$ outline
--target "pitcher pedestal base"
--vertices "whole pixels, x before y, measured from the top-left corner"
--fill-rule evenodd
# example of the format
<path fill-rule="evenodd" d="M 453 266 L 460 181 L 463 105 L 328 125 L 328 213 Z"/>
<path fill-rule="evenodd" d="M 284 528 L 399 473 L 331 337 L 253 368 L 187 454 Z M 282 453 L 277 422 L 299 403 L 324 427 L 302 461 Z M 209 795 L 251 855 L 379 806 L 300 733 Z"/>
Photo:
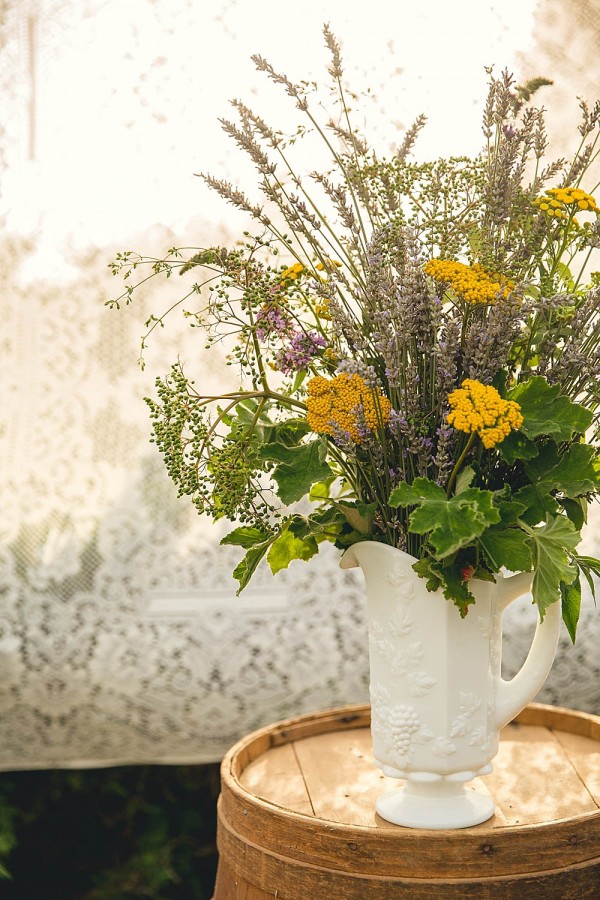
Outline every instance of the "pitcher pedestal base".
<path fill-rule="evenodd" d="M 401 826 L 434 830 L 464 828 L 480 824 L 490 818 L 494 813 L 494 802 L 491 797 L 473 790 L 466 790 L 462 784 L 442 778 L 431 781 L 408 781 L 404 787 L 388 791 L 379 797 L 376 803 L 377 813 L 388 822 Z"/>

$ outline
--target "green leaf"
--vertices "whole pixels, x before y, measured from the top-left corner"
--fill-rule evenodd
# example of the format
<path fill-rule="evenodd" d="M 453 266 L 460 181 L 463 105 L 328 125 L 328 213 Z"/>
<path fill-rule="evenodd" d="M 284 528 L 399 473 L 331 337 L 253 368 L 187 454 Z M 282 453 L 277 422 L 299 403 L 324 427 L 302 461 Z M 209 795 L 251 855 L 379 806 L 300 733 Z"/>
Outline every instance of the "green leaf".
<path fill-rule="evenodd" d="M 574 554 L 574 561 L 577 565 L 579 569 L 584 575 L 589 586 L 595 602 L 595 585 L 592 576 L 592 572 L 596 577 L 600 578 L 600 560 L 592 557 L 580 556 L 578 554 Z"/>
<path fill-rule="evenodd" d="M 428 591 L 432 592 L 441 589 L 446 599 L 454 603 L 459 610 L 462 618 L 467 614 L 468 608 L 475 600 L 462 576 L 458 565 L 446 565 L 429 557 L 423 557 L 412 566 L 413 570 L 421 577 L 425 578 Z"/>
<path fill-rule="evenodd" d="M 260 562 L 277 536 L 279 532 L 267 532 L 252 526 L 242 526 L 235 529 L 221 539 L 220 544 L 239 546 L 249 551 L 234 569 L 233 575 L 240 583 L 237 595 L 247 586 Z"/>
<path fill-rule="evenodd" d="M 340 503 L 339 507 L 344 516 L 353 529 L 364 535 L 371 533 L 373 516 L 377 508 L 377 504 L 345 503 Z"/>
<path fill-rule="evenodd" d="M 490 527 L 478 539 L 492 567 L 497 572 L 502 566 L 514 572 L 525 571 L 531 571 L 533 563 L 531 550 L 527 542 L 527 535 L 520 527 Z"/>
<path fill-rule="evenodd" d="M 579 575 L 577 575 L 573 582 L 567 585 L 562 581 L 560 585 L 562 604 L 562 617 L 573 644 L 575 643 L 577 627 L 581 608 L 581 585 Z"/>
<path fill-rule="evenodd" d="M 475 475 L 475 471 L 472 467 L 468 466 L 461 470 L 456 479 L 455 488 L 455 494 L 459 494 L 470 486 Z"/>
<path fill-rule="evenodd" d="M 537 456 L 538 452 L 538 448 L 534 442 L 527 437 L 520 431 L 512 431 L 496 446 L 501 456 L 507 463 L 511 464 L 518 459 L 531 459 Z"/>
<path fill-rule="evenodd" d="M 565 498 L 561 498 L 559 501 L 560 505 L 565 511 L 568 517 L 573 523 L 576 529 L 579 530 L 584 526 L 586 520 L 584 504 L 585 500 L 581 501 Z"/>
<path fill-rule="evenodd" d="M 531 482 L 537 482 L 542 480 L 547 473 L 557 466 L 560 460 L 559 448 L 555 441 L 550 438 L 538 443 L 538 455 L 534 458 L 525 462 L 524 468 Z"/>
<path fill-rule="evenodd" d="M 545 525 L 532 529 L 527 529 L 529 536 L 528 542 L 532 551 L 534 567 L 534 574 L 532 588 L 533 601 L 537 604 L 542 620 L 548 607 L 560 597 L 560 583 L 571 584 L 577 575 L 577 568 L 570 564 L 567 551 L 574 550 L 582 537 L 567 517 L 560 516 L 547 516 Z"/>
<path fill-rule="evenodd" d="M 442 586 L 442 578 L 440 574 L 440 563 L 427 556 L 425 556 L 413 564 L 412 568 L 418 575 L 426 580 L 427 591 L 434 592 Z"/>
<path fill-rule="evenodd" d="M 464 581 L 458 566 L 452 565 L 443 569 L 443 579 L 442 590 L 445 597 L 456 605 L 462 618 L 466 617 L 468 610 L 468 606 L 475 603 L 475 599 L 468 587 L 468 583 Z"/>
<path fill-rule="evenodd" d="M 273 441 L 289 446 L 297 445 L 311 430 L 306 419 L 302 418 L 295 418 L 279 423 L 272 428 L 271 436 Z"/>
<path fill-rule="evenodd" d="M 297 538 L 290 529 L 286 529 L 275 540 L 272 544 L 267 555 L 267 560 L 273 574 L 288 567 L 291 561 L 297 559 L 308 560 L 318 552 L 318 544 L 314 537 L 310 536 L 303 539 Z"/>
<path fill-rule="evenodd" d="M 281 463 L 273 471 L 273 477 L 278 486 L 277 494 L 283 503 L 287 505 L 299 500 L 308 494 L 312 485 L 328 478 L 332 473 L 330 467 L 322 458 L 324 447 L 321 438 L 309 443 L 293 447 L 285 447 L 281 444 L 270 444 L 261 449 L 262 458 L 277 460 Z"/>
<path fill-rule="evenodd" d="M 262 559 L 267 552 L 271 541 L 269 540 L 263 544 L 249 549 L 245 556 L 235 568 L 233 572 L 233 577 L 239 581 L 240 585 L 236 593 L 239 594 L 248 584 Z"/>
<path fill-rule="evenodd" d="M 346 520 L 341 511 L 333 506 L 320 508 L 306 516 L 295 514 L 289 518 L 287 527 L 297 538 L 304 539 L 313 536 L 317 542 L 324 540 L 335 541 Z"/>
<path fill-rule="evenodd" d="M 516 491 L 514 495 L 514 499 L 526 507 L 526 511 L 519 517 L 527 524 L 533 526 L 545 520 L 548 514 L 553 516 L 559 513 L 559 507 L 557 502 L 549 493 L 546 487 L 535 484 L 530 484 Z"/>
<path fill-rule="evenodd" d="M 233 545 L 240 546 L 246 549 L 259 545 L 270 539 L 271 533 L 263 531 L 255 527 L 249 526 L 243 526 L 235 529 L 223 537 L 220 542 L 221 545 Z"/>
<path fill-rule="evenodd" d="M 567 497 L 573 499 L 588 493 L 600 490 L 600 464 L 595 447 L 582 443 L 575 443 L 570 445 L 566 452 L 561 456 L 558 464 L 544 474 L 539 483 L 545 486 L 550 490 L 557 490 L 561 492 Z"/>
<path fill-rule="evenodd" d="M 324 481 L 317 482 L 311 486 L 309 494 L 309 500 L 316 502 L 321 501 L 330 497 L 330 489 L 332 484 L 336 479 L 336 475 L 332 475 Z"/>
<path fill-rule="evenodd" d="M 409 518 L 409 530 L 414 533 L 429 534 L 429 543 L 434 547 L 436 559 L 442 559 L 471 543 L 490 525 L 500 521 L 500 513 L 493 503 L 493 492 L 471 488 L 464 490 L 461 494 L 448 498 L 440 486 L 425 478 L 418 478 L 410 485 L 404 483 L 395 488 L 389 499 L 390 506 L 404 506 L 417 505 Z"/>
<path fill-rule="evenodd" d="M 390 492 L 388 504 L 393 508 L 400 506 L 405 506 L 414 505 L 421 502 L 425 499 L 432 499 L 445 498 L 445 493 L 441 487 L 427 478 L 416 478 L 411 485 L 404 481 Z"/>
<path fill-rule="evenodd" d="M 524 504 L 511 500 L 501 500 L 496 504 L 500 514 L 500 520 L 504 526 L 516 523 L 519 518 L 525 513 L 527 508 Z"/>
<path fill-rule="evenodd" d="M 533 376 L 510 390 L 507 396 L 509 400 L 519 403 L 524 420 L 520 430 L 530 439 L 540 435 L 550 435 L 557 441 L 569 441 L 574 433 L 584 433 L 592 420 L 593 414 L 582 406 L 572 402 L 568 397 L 559 395 L 559 385 L 551 385 L 541 376 Z"/>

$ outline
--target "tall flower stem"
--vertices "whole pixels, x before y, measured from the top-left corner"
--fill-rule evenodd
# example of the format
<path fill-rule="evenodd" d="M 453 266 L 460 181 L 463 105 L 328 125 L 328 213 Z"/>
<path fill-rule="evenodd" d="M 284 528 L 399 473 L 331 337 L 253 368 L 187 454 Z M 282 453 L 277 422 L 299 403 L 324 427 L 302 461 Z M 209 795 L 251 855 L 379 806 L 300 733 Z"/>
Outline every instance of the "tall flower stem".
<path fill-rule="evenodd" d="M 474 442 L 476 436 L 476 432 L 472 432 L 462 452 L 457 460 L 453 469 L 450 475 L 446 491 L 446 495 L 449 497 L 456 478 L 461 468 L 464 461 Z"/>

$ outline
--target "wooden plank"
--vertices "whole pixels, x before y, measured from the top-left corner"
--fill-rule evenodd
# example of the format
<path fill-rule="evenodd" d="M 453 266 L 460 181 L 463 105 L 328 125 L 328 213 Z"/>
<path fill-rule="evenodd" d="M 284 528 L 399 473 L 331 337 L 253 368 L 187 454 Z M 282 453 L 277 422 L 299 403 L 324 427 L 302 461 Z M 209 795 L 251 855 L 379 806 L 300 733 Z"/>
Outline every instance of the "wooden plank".
<path fill-rule="evenodd" d="M 554 822 L 564 819 L 572 818 L 597 811 L 597 807 L 552 730 L 539 726 L 514 724 L 508 725 L 495 762 L 494 772 L 485 779 L 498 807 L 504 814 L 509 825 L 528 825 Z"/>
<path fill-rule="evenodd" d="M 294 745 L 298 760 L 316 816 L 324 820 L 351 825 L 376 826 L 375 800 L 383 791 L 400 784 L 397 780 L 385 777 L 373 762 L 370 729 L 361 728 L 338 733 L 318 735 L 298 741 Z"/>
<path fill-rule="evenodd" d="M 298 812 L 308 815 L 314 815 L 313 807 L 292 744 L 285 744 L 273 748 L 247 765 L 239 778 L 240 784 L 253 795 L 285 808 L 293 812 Z"/>
<path fill-rule="evenodd" d="M 564 750 L 575 770 L 597 806 L 600 806 L 600 743 L 587 737 L 583 737 L 579 735 L 557 730 L 554 735 Z"/>

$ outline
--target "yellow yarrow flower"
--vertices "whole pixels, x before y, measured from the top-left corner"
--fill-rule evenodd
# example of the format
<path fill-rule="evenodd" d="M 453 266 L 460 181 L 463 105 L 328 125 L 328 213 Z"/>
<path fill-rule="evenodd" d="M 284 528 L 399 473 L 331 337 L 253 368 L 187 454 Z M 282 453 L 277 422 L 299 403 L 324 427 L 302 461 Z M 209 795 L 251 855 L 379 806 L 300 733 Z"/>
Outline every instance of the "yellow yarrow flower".
<path fill-rule="evenodd" d="M 503 441 L 513 429 L 519 429 L 523 422 L 520 405 L 515 402 L 503 399 L 494 387 L 484 385 L 477 380 L 465 379 L 460 387 L 449 395 L 448 400 L 452 409 L 446 418 L 447 423 L 456 429 L 468 433 L 478 433 L 485 448 L 490 449 Z"/>
<path fill-rule="evenodd" d="M 472 304 L 494 302 L 499 296 L 506 297 L 513 288 L 514 284 L 499 274 L 489 273 L 479 264 L 467 265 L 453 260 L 433 259 L 424 264 L 424 272 L 437 282 L 450 285 L 452 289 L 458 298 Z"/>
<path fill-rule="evenodd" d="M 355 444 L 361 444 L 361 435 L 357 426 L 355 408 L 361 404 L 365 423 L 371 431 L 375 431 L 381 424 L 385 425 L 389 420 L 391 409 L 390 401 L 384 396 L 379 388 L 373 389 L 357 374 L 342 373 L 329 380 L 322 376 L 313 377 L 307 384 L 307 419 L 310 427 L 315 433 L 333 435 L 335 425 L 349 434 Z"/>

